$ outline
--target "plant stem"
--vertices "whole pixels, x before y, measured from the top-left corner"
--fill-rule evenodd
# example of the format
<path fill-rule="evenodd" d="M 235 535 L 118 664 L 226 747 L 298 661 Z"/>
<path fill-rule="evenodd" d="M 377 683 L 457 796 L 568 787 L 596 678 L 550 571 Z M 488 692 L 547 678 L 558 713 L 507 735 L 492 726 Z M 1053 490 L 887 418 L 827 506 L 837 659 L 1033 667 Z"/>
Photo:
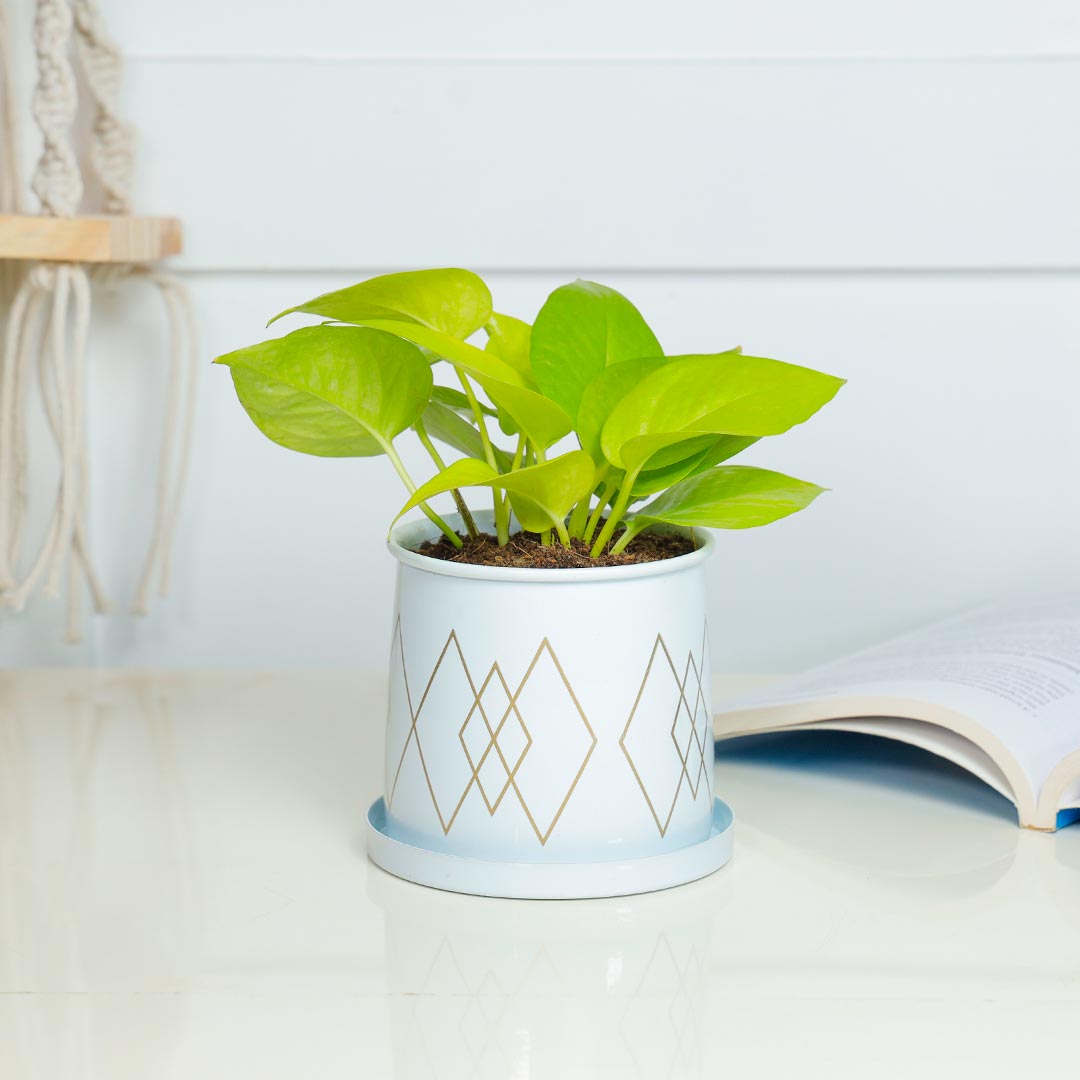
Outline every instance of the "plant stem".
<path fill-rule="evenodd" d="M 624 531 L 617 541 L 611 546 L 611 554 L 618 554 L 625 550 L 629 543 L 639 535 L 647 525 L 640 525 L 635 521 L 631 521 L 626 527 Z"/>
<path fill-rule="evenodd" d="M 518 445 L 514 453 L 511 466 L 511 472 L 516 471 L 524 466 L 527 444 L 526 435 L 522 434 L 519 437 Z"/>
<path fill-rule="evenodd" d="M 614 488 L 606 480 L 601 486 L 598 496 L 598 503 L 589 519 L 583 538 L 586 543 L 591 543 L 603 512 L 607 505 Z"/>
<path fill-rule="evenodd" d="M 462 386 L 477 424 L 487 462 L 494 470 L 498 471 L 494 450 L 486 425 L 484 416 L 471 384 L 463 371 L 455 365 Z M 493 508 L 498 544 L 503 547 L 509 541 L 509 515 L 507 503 L 498 489 L 493 489 Z"/>
<path fill-rule="evenodd" d="M 606 464 L 599 469 L 594 477 L 594 488 L 582 498 L 576 506 L 570 518 L 568 529 L 572 537 L 583 537 L 589 516 L 590 503 L 592 495 L 596 493 L 597 489 L 609 470 L 610 466 Z"/>
<path fill-rule="evenodd" d="M 551 528 L 540 531 L 540 541 L 541 545 L 546 547 L 552 545 Z M 537 444 L 534 448 L 535 457 L 537 465 L 543 464 L 546 460 L 546 451 Z M 560 538 L 566 546 L 569 546 L 569 539 L 564 526 L 559 529 Z"/>
<path fill-rule="evenodd" d="M 411 494 L 416 491 L 417 486 L 409 474 L 391 442 L 388 441 L 382 445 L 384 450 L 396 471 Z M 459 548 L 463 546 L 461 538 L 457 534 L 443 519 L 428 506 L 426 502 L 421 502 L 419 506 L 426 516 L 439 528 L 455 547 Z"/>
<path fill-rule="evenodd" d="M 604 548 L 610 540 L 625 511 L 630 500 L 632 489 L 642 468 L 640 465 L 627 473 L 620 488 L 618 497 L 604 527 L 597 538 L 590 552 L 591 558 L 597 558 L 603 552 Z"/>
<path fill-rule="evenodd" d="M 590 492 L 581 499 L 575 507 L 569 519 L 568 527 L 570 535 L 576 538 L 582 536 L 588 520 L 591 496 Z"/>
<path fill-rule="evenodd" d="M 450 492 L 468 534 L 472 538 L 478 537 L 479 533 L 473 517 L 459 490 L 455 488 Z M 442 472 L 446 467 L 444 461 L 431 440 L 421 419 L 419 417 L 413 427 L 421 442 L 432 458 L 437 468 Z"/>

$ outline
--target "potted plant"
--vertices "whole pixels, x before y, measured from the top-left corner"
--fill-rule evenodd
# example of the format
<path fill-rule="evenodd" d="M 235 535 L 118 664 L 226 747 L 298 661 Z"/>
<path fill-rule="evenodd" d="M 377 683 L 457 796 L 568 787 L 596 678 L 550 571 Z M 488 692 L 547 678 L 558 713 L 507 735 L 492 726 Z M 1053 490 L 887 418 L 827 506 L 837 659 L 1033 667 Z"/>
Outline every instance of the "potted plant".
<path fill-rule="evenodd" d="M 491 895 L 557 897 L 612 895 L 665 887 L 702 876 L 721 866 L 730 854 L 732 813 L 713 793 L 708 638 L 703 567 L 715 544 L 708 530 L 762 526 L 808 506 L 823 489 L 770 470 L 727 463 L 754 442 L 803 422 L 834 396 L 844 380 L 814 370 L 733 350 L 667 357 L 637 308 L 613 289 L 581 280 L 554 290 L 531 324 L 494 311 L 490 292 L 478 275 L 456 268 L 390 274 L 317 297 L 286 312 L 318 316 L 323 322 L 217 358 L 230 368 L 239 400 L 260 431 L 284 447 L 319 456 L 387 456 L 409 493 L 390 531 L 389 549 L 397 561 L 397 597 L 392 627 L 385 791 L 369 811 L 369 853 L 390 872 L 425 884 Z M 433 476 L 413 478 L 395 445 L 408 432 L 431 457 Z M 486 511 L 468 506 L 478 489 Z M 424 516 L 399 524 L 414 509 Z"/>

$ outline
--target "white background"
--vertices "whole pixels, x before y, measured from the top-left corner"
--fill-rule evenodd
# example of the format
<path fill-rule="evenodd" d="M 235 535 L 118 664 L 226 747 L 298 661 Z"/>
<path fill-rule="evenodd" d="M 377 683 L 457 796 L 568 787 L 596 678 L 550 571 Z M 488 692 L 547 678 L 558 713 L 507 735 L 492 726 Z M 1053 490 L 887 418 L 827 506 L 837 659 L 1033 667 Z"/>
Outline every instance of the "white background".
<path fill-rule="evenodd" d="M 851 380 L 836 401 L 808 426 L 752 450 L 744 460 L 785 470 L 833 489 L 809 511 L 764 530 L 722 534 L 711 583 L 716 669 L 737 672 L 790 670 L 962 606 L 1023 588 L 1080 584 L 1080 424 L 1080 151 L 1075 120 L 1080 94 L 1080 11 L 1067 0 L 914 0 L 901 6 L 854 0 L 509 3 L 504 0 L 359 4 L 349 1 L 103 0 L 114 33 L 129 57 L 125 97 L 140 136 L 139 210 L 182 216 L 188 252 L 178 263 L 199 304 L 205 358 L 260 338 L 267 316 L 313 295 L 389 269 L 456 263 L 485 273 L 500 309 L 531 319 L 551 287 L 580 275 L 614 285 L 641 307 L 668 351 L 705 351 L 730 346 L 826 369 Z M 23 617 L 0 616 L 0 663 L 150 666 L 380 666 L 386 656 L 393 573 L 381 539 L 404 494 L 386 462 L 307 459 L 272 446 L 254 430 L 234 400 L 226 371 L 204 369 L 195 455 L 171 595 L 144 621 L 122 614 L 95 621 L 81 647 L 60 644 L 61 604 L 38 599 Z M 93 545 L 117 606 L 129 601 L 149 529 L 156 431 L 161 410 L 162 331 L 154 297 L 127 293 L 124 303 L 101 297 L 92 358 Z M 54 483 L 50 444 L 36 442 L 39 505 Z M 29 27 L 16 44 L 28 63 Z"/>

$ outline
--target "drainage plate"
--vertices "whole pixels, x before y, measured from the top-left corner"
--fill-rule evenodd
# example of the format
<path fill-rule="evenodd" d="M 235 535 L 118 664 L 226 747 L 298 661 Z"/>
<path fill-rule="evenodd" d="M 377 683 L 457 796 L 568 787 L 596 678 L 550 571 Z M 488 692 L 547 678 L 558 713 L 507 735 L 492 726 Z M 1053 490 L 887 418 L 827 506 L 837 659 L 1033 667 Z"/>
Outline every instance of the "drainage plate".
<path fill-rule="evenodd" d="M 569 899 L 611 897 L 665 889 L 702 878 L 724 866 L 732 854 L 734 816 L 728 805 L 719 799 L 714 800 L 711 831 L 706 839 L 672 852 L 635 859 L 566 863 L 513 863 L 458 856 L 431 850 L 395 839 L 389 830 L 384 800 L 380 797 L 370 807 L 367 817 L 367 850 L 372 861 L 393 875 L 422 885 L 460 893 L 520 899 Z"/>

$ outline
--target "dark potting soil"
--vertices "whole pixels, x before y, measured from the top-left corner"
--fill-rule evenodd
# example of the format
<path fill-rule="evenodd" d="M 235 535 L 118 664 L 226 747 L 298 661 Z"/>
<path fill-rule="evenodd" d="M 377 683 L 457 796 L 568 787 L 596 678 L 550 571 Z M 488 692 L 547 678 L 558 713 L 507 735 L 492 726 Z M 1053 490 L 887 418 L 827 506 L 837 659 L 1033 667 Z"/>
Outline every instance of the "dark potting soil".
<path fill-rule="evenodd" d="M 419 554 L 449 562 L 522 568 L 559 569 L 630 565 L 670 559 L 693 551 L 696 547 L 690 538 L 682 535 L 641 533 L 619 554 L 611 554 L 609 546 L 596 560 L 589 557 L 590 545 L 579 539 L 572 539 L 570 548 L 565 548 L 554 534 L 550 546 L 542 545 L 538 534 L 521 531 L 511 535 L 507 544 L 500 547 L 495 536 L 484 532 L 474 538 L 462 536 L 463 548 L 455 548 L 445 536 L 425 542 L 416 549 Z"/>

